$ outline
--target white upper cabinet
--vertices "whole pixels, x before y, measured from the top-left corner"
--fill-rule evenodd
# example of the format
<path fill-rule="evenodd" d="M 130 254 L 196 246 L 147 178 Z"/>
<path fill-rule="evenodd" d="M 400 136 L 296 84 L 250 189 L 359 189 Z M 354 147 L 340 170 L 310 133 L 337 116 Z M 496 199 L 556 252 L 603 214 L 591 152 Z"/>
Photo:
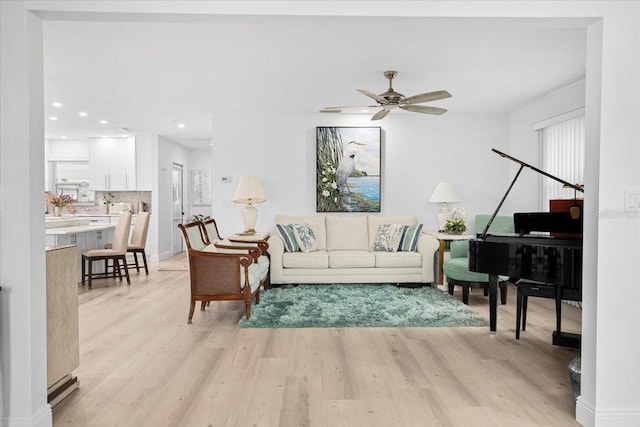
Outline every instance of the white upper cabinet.
<path fill-rule="evenodd" d="M 136 161 L 135 138 L 95 138 L 89 140 L 90 188 L 94 190 L 136 190 Z"/>

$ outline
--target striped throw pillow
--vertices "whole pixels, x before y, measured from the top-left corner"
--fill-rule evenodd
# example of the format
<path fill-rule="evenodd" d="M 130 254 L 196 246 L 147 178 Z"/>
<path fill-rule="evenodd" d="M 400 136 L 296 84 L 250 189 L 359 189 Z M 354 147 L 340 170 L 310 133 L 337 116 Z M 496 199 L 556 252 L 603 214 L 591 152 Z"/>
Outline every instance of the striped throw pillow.
<path fill-rule="evenodd" d="M 299 252 L 300 248 L 296 240 L 292 224 L 285 225 L 283 224 L 276 224 L 276 227 L 279 234 L 284 243 L 285 250 L 288 252 Z"/>
<path fill-rule="evenodd" d="M 417 225 L 405 226 L 404 227 L 398 248 L 398 251 L 417 251 L 417 243 L 421 233 L 423 227 L 422 223 Z"/>

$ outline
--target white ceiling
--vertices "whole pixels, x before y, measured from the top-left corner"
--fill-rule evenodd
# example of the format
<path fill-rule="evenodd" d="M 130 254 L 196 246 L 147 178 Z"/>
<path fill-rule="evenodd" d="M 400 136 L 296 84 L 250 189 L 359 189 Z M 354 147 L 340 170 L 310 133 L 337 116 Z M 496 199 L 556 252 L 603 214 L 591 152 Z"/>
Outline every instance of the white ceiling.
<path fill-rule="evenodd" d="M 46 117 L 57 115 L 58 121 L 46 120 L 46 135 L 51 138 L 123 135 L 122 127 L 164 135 L 190 147 L 206 147 L 211 134 L 212 116 L 218 113 L 314 113 L 327 106 L 371 105 L 370 99 L 357 92 L 358 88 L 380 93 L 388 88 L 382 71 L 391 69 L 399 71 L 393 88 L 407 96 L 442 89 L 448 90 L 454 97 L 427 104 L 446 108 L 452 113 L 486 113 L 507 114 L 535 99 L 585 77 L 586 22 L 578 20 L 546 20 L 346 17 L 215 16 L 186 23 L 184 18 L 167 22 L 96 22 L 44 21 L 45 107 Z M 391 114 L 413 114 L 417 121 L 425 116 L 395 109 Z M 62 102 L 62 108 L 51 107 L 53 101 Z M 78 117 L 78 111 L 88 112 L 87 118 Z M 99 119 L 109 120 L 107 125 L 99 125 Z M 185 123 L 183 130 L 176 127 L 177 123 Z"/>

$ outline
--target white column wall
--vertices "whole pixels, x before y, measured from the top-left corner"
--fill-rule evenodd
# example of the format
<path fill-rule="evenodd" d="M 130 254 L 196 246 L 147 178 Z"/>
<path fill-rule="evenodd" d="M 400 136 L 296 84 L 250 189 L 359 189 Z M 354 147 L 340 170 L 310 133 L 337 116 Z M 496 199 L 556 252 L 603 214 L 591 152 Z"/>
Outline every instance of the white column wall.
<path fill-rule="evenodd" d="M 0 373 L 0 425 L 52 426 L 52 416 L 46 393 L 46 313 L 44 208 L 43 191 L 44 174 L 43 83 L 42 27 L 40 19 L 27 12 L 22 4 L 16 2 L 8 4 L 0 4 L 0 26 L 2 33 L 0 40 L 0 160 L 0 284 L 0 358 L 2 362 Z"/>

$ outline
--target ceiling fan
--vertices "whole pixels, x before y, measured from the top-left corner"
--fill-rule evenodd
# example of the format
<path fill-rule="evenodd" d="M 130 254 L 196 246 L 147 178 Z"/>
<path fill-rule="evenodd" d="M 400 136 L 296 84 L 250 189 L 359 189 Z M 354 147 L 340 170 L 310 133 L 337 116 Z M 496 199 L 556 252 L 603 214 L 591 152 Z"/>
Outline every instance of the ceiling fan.
<path fill-rule="evenodd" d="M 448 91 L 442 90 L 424 93 L 408 97 L 395 91 L 392 86 L 392 79 L 397 76 L 397 71 L 385 71 L 384 75 L 389 81 L 389 87 L 387 91 L 378 95 L 369 91 L 361 89 L 357 89 L 357 91 L 375 100 L 378 105 L 368 106 L 334 107 L 324 107 L 321 112 L 331 113 L 350 112 L 354 113 L 363 112 L 368 112 L 370 108 L 380 109 L 372 116 L 371 120 L 379 120 L 383 118 L 393 109 L 398 108 L 409 111 L 427 114 L 439 115 L 444 113 L 448 110 L 442 108 L 419 105 L 414 105 L 416 104 L 448 98 L 452 96 Z"/>

